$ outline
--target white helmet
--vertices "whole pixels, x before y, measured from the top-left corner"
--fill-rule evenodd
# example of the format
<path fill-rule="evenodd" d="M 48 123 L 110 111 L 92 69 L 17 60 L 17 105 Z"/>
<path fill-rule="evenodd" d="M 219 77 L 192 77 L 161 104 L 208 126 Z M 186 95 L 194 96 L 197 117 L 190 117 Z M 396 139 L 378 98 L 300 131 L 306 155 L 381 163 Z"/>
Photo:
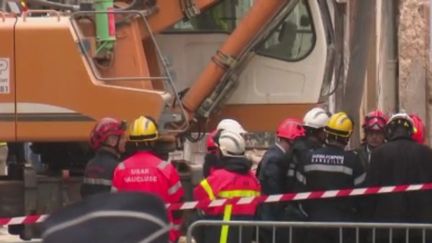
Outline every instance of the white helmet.
<path fill-rule="evenodd" d="M 218 139 L 219 148 L 223 156 L 230 157 L 243 157 L 245 152 L 245 141 L 243 137 L 238 133 L 231 131 L 227 130 L 223 130 L 220 135 Z"/>
<path fill-rule="evenodd" d="M 399 124 L 410 129 L 413 129 L 414 126 L 414 122 L 410 116 L 406 113 L 400 112 L 402 113 L 397 113 L 392 115 L 390 119 L 388 121 L 386 126 L 399 125 Z M 405 122 L 405 123 L 403 122 L 404 120 Z"/>
<path fill-rule="evenodd" d="M 217 126 L 217 130 L 226 130 L 230 131 L 240 134 L 248 133 L 247 132 L 242 126 L 240 123 L 233 119 L 222 119 Z"/>
<path fill-rule="evenodd" d="M 303 125 L 309 127 L 317 129 L 325 127 L 329 118 L 330 118 L 328 114 L 323 108 L 315 107 L 306 113 L 303 119 Z"/>

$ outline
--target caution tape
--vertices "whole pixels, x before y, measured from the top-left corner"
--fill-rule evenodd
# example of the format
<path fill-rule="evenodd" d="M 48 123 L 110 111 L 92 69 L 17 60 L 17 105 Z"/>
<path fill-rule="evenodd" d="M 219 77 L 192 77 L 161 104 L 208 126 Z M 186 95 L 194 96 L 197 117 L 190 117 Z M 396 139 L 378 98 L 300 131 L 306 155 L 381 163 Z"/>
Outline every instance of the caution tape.
<path fill-rule="evenodd" d="M 28 215 L 28 216 L 9 218 L 0 218 L 0 226 L 14 225 L 19 224 L 33 224 L 42 222 L 49 215 Z"/>
<path fill-rule="evenodd" d="M 171 210 L 189 210 L 198 208 L 203 209 L 223 206 L 227 204 L 236 205 L 245 205 L 253 203 L 260 203 L 283 202 L 293 201 L 310 200 L 323 199 L 330 198 L 349 197 L 367 195 L 384 194 L 391 193 L 406 192 L 419 191 L 432 190 L 432 183 L 426 183 L 422 184 L 416 184 L 378 187 L 357 188 L 321 191 L 304 192 L 298 193 L 293 193 L 270 195 L 266 195 L 254 197 L 250 197 L 226 199 L 195 201 L 171 204 L 166 204 L 166 207 Z M 49 215 L 29 215 L 29 216 L 9 218 L 0 218 L 0 226 L 19 224 L 32 224 L 41 222 Z"/>
<path fill-rule="evenodd" d="M 202 201 L 195 201 L 172 204 L 168 204 L 167 207 L 172 210 L 186 210 L 198 208 L 202 209 L 223 206 L 227 204 L 234 205 L 244 205 L 254 203 L 261 203 L 282 202 L 319 199 L 343 197 L 349 197 L 365 195 L 369 195 L 402 192 L 417 191 L 432 190 L 432 183 L 425 183 L 423 184 L 400 185 L 394 186 L 373 187 L 363 188 L 355 188 L 334 190 L 293 193 L 270 195 L 265 195 L 254 197 L 250 197 L 226 199 L 219 199 L 211 201 L 210 200 Z"/>

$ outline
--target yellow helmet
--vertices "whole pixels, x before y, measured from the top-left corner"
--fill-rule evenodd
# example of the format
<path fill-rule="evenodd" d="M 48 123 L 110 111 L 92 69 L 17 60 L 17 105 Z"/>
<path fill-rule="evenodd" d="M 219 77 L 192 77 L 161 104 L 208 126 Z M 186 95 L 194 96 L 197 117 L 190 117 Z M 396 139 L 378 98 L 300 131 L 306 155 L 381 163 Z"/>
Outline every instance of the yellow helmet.
<path fill-rule="evenodd" d="M 137 142 L 154 141 L 158 139 L 159 139 L 159 134 L 156 122 L 151 118 L 146 116 L 141 116 L 135 120 L 134 121 L 129 128 L 129 141 Z"/>
<path fill-rule="evenodd" d="M 352 121 L 345 112 L 340 112 L 333 114 L 328 121 L 326 127 L 323 129 L 329 134 L 347 138 L 351 135 L 353 128 L 353 123 Z"/>

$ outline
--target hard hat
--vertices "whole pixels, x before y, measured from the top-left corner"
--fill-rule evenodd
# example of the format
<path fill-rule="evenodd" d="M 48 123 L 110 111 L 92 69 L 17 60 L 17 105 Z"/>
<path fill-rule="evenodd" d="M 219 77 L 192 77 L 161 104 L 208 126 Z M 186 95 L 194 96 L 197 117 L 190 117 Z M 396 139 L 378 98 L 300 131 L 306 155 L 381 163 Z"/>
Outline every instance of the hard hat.
<path fill-rule="evenodd" d="M 305 135 L 305 131 L 302 125 L 301 120 L 294 118 L 288 118 L 281 122 L 277 129 L 276 134 L 277 137 L 284 138 L 289 140 L 293 140 L 297 138 Z"/>
<path fill-rule="evenodd" d="M 326 127 L 325 125 L 324 131 L 329 134 L 337 136 L 346 138 L 350 137 L 351 134 L 353 129 L 353 123 L 352 121 L 345 112 L 339 112 L 334 114 L 333 114 L 328 121 Z"/>
<path fill-rule="evenodd" d="M 245 147 L 246 147 L 244 138 L 238 133 L 228 130 L 222 130 L 222 131 L 218 139 L 219 148 L 223 156 L 230 157 L 243 157 L 245 152 Z"/>
<path fill-rule="evenodd" d="M 90 144 L 93 149 L 96 150 L 100 148 L 108 138 L 110 136 L 120 136 L 124 134 L 127 128 L 127 126 L 126 122 L 117 120 L 117 119 L 112 118 L 108 117 L 104 117 L 106 118 L 103 118 L 95 125 L 90 134 Z"/>
<path fill-rule="evenodd" d="M 146 116 L 141 116 L 135 120 L 134 121 L 131 125 L 129 129 L 129 141 L 137 142 L 154 141 L 158 139 L 159 135 L 157 125 L 155 121 L 150 117 Z"/>
<path fill-rule="evenodd" d="M 217 130 L 227 130 L 235 132 L 239 134 L 243 134 L 248 132 L 242 127 L 242 126 L 239 122 L 233 119 L 224 119 L 220 121 L 217 126 Z"/>
<path fill-rule="evenodd" d="M 380 131 L 384 131 L 387 121 L 388 118 L 387 117 L 383 112 L 379 110 L 375 110 L 375 111 L 370 112 L 366 115 L 362 126 L 365 130 Z"/>
<path fill-rule="evenodd" d="M 393 127 L 398 126 L 403 127 L 412 132 L 413 132 L 414 124 L 414 122 L 410 116 L 406 113 L 397 113 L 393 115 L 392 115 L 388 122 L 387 123 L 387 127 Z"/>
<path fill-rule="evenodd" d="M 318 107 L 315 107 L 308 111 L 305 115 L 303 119 L 303 125 L 309 127 L 317 129 L 325 127 L 329 118 L 329 114 L 322 108 Z"/>
<path fill-rule="evenodd" d="M 425 126 L 422 120 L 418 115 L 414 114 L 410 114 L 409 116 L 410 116 L 413 122 L 413 132 L 412 136 L 411 136 L 413 140 L 420 144 L 424 144 L 425 140 Z"/>
<path fill-rule="evenodd" d="M 217 133 L 217 130 L 213 130 L 212 132 L 208 134 L 207 139 L 207 151 L 214 151 L 218 147 L 216 142 L 215 141 L 215 137 Z"/>

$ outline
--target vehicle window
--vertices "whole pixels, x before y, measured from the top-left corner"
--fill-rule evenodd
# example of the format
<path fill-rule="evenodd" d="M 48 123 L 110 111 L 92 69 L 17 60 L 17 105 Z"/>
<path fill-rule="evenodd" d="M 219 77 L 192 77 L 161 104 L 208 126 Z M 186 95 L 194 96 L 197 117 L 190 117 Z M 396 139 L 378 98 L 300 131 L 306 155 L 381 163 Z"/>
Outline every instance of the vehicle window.
<path fill-rule="evenodd" d="M 218 4 L 203 12 L 199 15 L 189 20 L 183 20 L 174 25 L 168 32 L 192 32 L 201 32 L 205 33 L 232 32 L 236 25 L 237 20 L 235 12 L 238 4 L 234 3 L 231 1 L 226 1 Z"/>
<path fill-rule="evenodd" d="M 257 49 L 256 54 L 289 61 L 295 61 L 303 58 L 308 55 L 314 46 L 316 37 L 314 32 L 312 16 L 307 4 L 307 0 L 302 0 L 297 5 L 273 32 Z"/>

